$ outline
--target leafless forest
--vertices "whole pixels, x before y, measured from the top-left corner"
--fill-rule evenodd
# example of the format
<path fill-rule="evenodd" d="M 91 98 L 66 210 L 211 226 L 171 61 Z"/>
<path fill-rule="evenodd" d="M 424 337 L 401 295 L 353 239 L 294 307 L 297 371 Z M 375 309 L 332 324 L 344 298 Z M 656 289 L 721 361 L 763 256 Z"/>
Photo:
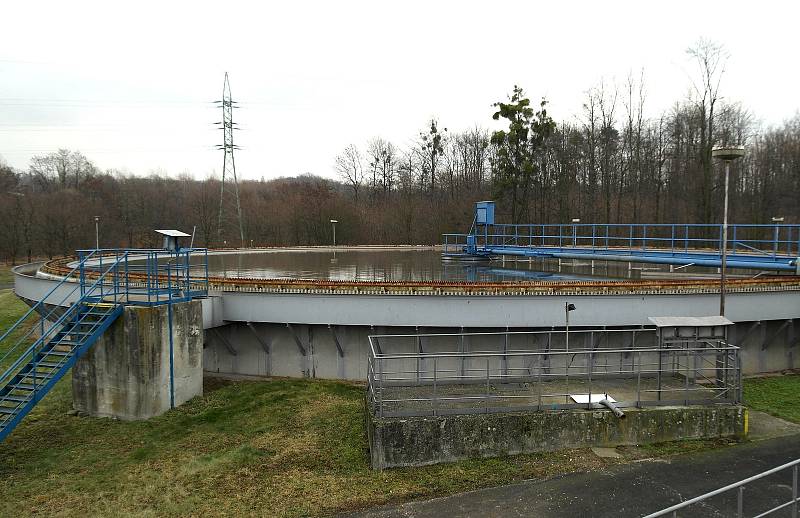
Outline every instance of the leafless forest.
<path fill-rule="evenodd" d="M 765 223 L 780 215 L 788 222 L 800 222 L 800 114 L 795 114 L 779 125 L 765 128 L 747 108 L 723 97 L 725 51 L 712 43 L 701 42 L 688 51 L 696 76 L 687 78 L 687 94 L 658 116 L 649 116 L 646 75 L 633 74 L 623 82 L 601 84 L 587 91 L 578 117 L 561 121 L 536 99 L 529 105 L 527 94 L 535 93 L 535 85 L 498 94 L 497 119 L 505 124 L 503 132 L 490 132 L 478 120 L 472 129 L 446 129 L 446 121 L 421 119 L 420 130 L 409 147 L 401 147 L 379 137 L 348 146 L 330 161 L 338 181 L 313 175 L 241 183 L 246 246 L 325 245 L 332 241 L 330 219 L 338 219 L 337 242 L 347 244 L 438 243 L 441 233 L 464 229 L 471 221 L 474 200 L 497 199 L 500 219 L 509 222 L 557 223 L 580 217 L 583 222 L 685 222 L 708 223 L 721 221 L 723 168 L 711 161 L 711 147 L 721 144 L 744 144 L 748 154 L 731 168 L 731 221 Z M 33 158 L 26 170 L 16 170 L 0 163 L 0 258 L 13 262 L 62 255 L 94 244 L 94 215 L 100 216 L 100 246 L 156 246 L 155 228 L 197 229 L 196 246 L 239 246 L 238 232 L 226 228 L 220 238 L 217 228 L 220 189 L 219 178 L 135 176 L 100 170 L 79 151 L 60 150 Z"/>

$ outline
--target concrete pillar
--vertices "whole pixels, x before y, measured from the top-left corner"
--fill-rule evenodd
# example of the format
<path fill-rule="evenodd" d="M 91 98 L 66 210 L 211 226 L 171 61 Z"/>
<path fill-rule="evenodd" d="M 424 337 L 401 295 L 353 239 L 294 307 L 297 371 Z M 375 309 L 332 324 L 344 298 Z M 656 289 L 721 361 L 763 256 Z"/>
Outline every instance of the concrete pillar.
<path fill-rule="evenodd" d="M 178 406 L 195 396 L 202 395 L 203 379 L 203 326 L 201 301 L 172 304 L 172 377 L 170 373 L 170 333 L 169 310 L 167 306 L 147 307 L 128 306 L 117 320 L 73 368 L 73 405 L 75 409 L 93 416 L 118 418 L 125 420 L 145 419 L 162 414 L 171 408 L 171 394 L 174 390 L 174 405 Z"/>

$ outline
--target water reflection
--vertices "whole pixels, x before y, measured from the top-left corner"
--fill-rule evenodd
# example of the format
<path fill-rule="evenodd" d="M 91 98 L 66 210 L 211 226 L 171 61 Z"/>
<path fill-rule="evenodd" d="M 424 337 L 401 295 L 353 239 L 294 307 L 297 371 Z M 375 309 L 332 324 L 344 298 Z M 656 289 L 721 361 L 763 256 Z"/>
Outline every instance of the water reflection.
<path fill-rule="evenodd" d="M 280 279 L 320 279 L 324 280 L 389 282 L 398 281 L 494 282 L 503 281 L 580 280 L 638 277 L 623 263 L 592 265 L 569 262 L 560 264 L 552 260 L 520 260 L 465 262 L 443 260 L 440 252 L 429 249 L 417 250 L 388 250 L 308 251 L 285 251 L 216 255 L 209 256 L 209 272 L 210 276 Z"/>

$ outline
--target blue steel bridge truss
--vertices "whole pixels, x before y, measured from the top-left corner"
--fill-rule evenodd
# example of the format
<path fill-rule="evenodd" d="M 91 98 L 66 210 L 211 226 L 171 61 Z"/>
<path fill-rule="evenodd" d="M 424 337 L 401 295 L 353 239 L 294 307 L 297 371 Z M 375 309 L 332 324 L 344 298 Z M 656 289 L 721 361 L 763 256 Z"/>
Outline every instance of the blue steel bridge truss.
<path fill-rule="evenodd" d="M 722 267 L 722 225 L 682 224 L 480 224 L 477 217 L 469 232 L 460 234 L 443 234 L 443 253 L 445 257 L 470 259 L 507 256 L 622 261 L 687 266 Z M 765 225 L 747 224 L 728 225 L 727 267 L 791 272 L 800 275 L 800 225 L 786 224 Z"/>

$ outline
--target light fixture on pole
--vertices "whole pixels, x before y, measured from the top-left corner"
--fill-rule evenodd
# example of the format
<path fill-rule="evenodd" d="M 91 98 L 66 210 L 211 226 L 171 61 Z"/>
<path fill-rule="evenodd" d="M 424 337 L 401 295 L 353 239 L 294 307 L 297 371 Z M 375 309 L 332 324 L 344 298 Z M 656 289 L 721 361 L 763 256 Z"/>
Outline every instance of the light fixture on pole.
<path fill-rule="evenodd" d="M 96 235 L 96 250 L 99 250 L 99 225 L 100 217 L 98 216 L 94 216 Z"/>
<path fill-rule="evenodd" d="M 576 228 L 577 224 L 581 222 L 580 218 L 572 218 L 571 222 L 572 222 L 573 243 L 573 247 L 577 246 L 576 245 Z"/>
<path fill-rule="evenodd" d="M 335 248 L 336 244 L 336 225 L 338 222 L 339 221 L 335 219 L 331 219 L 330 222 L 332 224 L 333 234 L 333 245 Z"/>
<path fill-rule="evenodd" d="M 730 162 L 742 157 L 745 153 L 744 147 L 740 146 L 726 146 L 724 147 L 717 147 L 712 149 L 712 157 L 723 161 L 725 165 L 724 200 L 722 238 L 721 260 L 720 281 L 720 315 L 725 316 L 725 284 L 726 276 L 727 242 L 728 212 L 729 188 L 729 175 Z"/>
<path fill-rule="evenodd" d="M 781 225 L 786 219 L 782 216 L 777 216 L 770 218 L 774 224 L 774 232 L 773 251 L 776 256 L 779 248 L 779 242 Z"/>

